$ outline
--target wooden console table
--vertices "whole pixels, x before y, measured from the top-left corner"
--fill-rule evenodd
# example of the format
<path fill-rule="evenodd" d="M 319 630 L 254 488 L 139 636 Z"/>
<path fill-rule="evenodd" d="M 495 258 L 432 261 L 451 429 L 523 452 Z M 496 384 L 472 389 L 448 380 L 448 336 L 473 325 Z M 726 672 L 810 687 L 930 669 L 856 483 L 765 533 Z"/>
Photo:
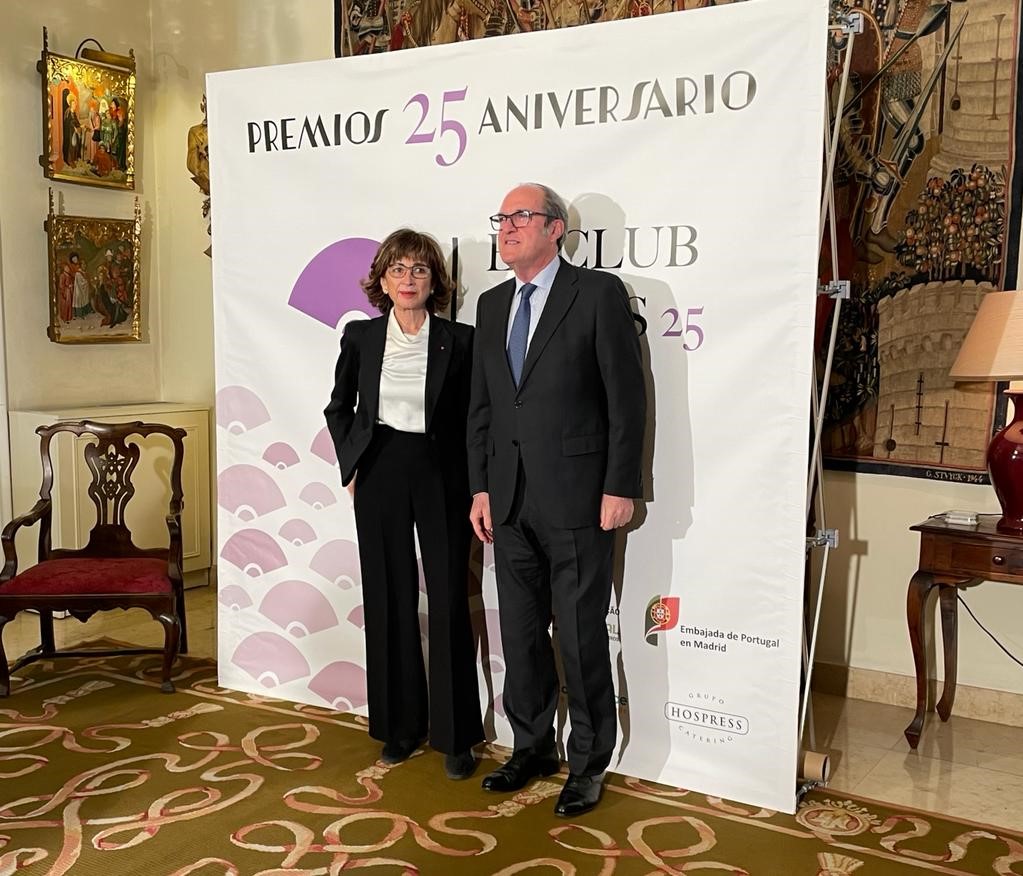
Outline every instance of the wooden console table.
<path fill-rule="evenodd" d="M 936 709 L 942 721 L 948 721 L 955 699 L 957 672 L 957 589 L 978 584 L 985 580 L 1023 584 L 1023 538 L 996 532 L 998 514 L 981 516 L 976 526 L 951 525 L 938 518 L 931 518 L 910 528 L 920 533 L 919 570 L 912 576 L 907 593 L 907 619 L 916 673 L 917 701 L 915 717 L 903 732 L 911 747 L 917 748 L 924 721 L 928 683 L 928 672 L 924 647 L 926 617 L 924 610 L 931 590 L 938 586 L 944 657 L 944 688 Z"/>

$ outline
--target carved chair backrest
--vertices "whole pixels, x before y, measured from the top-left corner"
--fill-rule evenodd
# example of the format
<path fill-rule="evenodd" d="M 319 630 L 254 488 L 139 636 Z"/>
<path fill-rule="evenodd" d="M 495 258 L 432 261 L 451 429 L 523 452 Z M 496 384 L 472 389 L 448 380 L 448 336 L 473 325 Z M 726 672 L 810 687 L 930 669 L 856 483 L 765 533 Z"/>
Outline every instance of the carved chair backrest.
<path fill-rule="evenodd" d="M 41 438 L 40 452 L 43 471 L 40 499 L 50 499 L 54 481 L 54 467 L 51 455 L 51 443 L 56 436 L 66 432 L 76 437 L 96 438 L 84 444 L 84 460 L 91 474 L 91 482 L 87 491 L 96 509 L 96 523 L 90 534 L 89 546 L 82 552 L 89 553 L 110 551 L 132 553 L 134 547 L 129 529 L 125 524 L 125 511 L 135 492 L 132 477 L 143 452 L 137 439 L 153 435 L 164 435 L 173 445 L 173 457 L 169 473 L 170 499 L 167 513 L 178 516 L 183 508 L 181 475 L 183 462 L 185 430 L 161 424 L 136 422 L 114 424 L 91 421 L 78 421 L 42 426 L 36 430 Z"/>

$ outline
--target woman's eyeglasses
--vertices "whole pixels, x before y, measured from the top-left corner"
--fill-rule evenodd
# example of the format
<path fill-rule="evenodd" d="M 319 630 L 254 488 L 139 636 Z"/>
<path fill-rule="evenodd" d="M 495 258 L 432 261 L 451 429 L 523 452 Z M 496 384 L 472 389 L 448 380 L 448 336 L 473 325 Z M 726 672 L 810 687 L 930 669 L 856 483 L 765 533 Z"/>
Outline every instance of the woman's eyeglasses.
<path fill-rule="evenodd" d="M 424 264 L 415 264 L 410 266 L 400 263 L 391 264 L 386 270 L 386 274 L 395 279 L 403 279 L 409 272 L 414 279 L 423 279 L 428 278 L 431 274 L 431 268 Z"/>

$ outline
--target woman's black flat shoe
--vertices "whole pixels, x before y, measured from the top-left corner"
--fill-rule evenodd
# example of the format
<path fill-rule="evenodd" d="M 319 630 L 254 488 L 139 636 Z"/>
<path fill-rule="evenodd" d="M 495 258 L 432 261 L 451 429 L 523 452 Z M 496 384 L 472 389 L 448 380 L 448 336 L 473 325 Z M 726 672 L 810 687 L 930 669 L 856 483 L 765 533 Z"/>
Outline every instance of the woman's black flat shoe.
<path fill-rule="evenodd" d="M 385 763 L 391 765 L 400 763 L 408 759 L 415 751 L 419 746 L 419 740 L 412 740 L 402 739 L 388 742 L 383 746 L 380 759 Z"/>
<path fill-rule="evenodd" d="M 460 753 L 452 755 L 451 754 L 445 755 L 445 772 L 448 778 L 452 780 L 463 780 L 469 778 L 474 772 L 476 768 L 477 762 L 471 748 Z"/>

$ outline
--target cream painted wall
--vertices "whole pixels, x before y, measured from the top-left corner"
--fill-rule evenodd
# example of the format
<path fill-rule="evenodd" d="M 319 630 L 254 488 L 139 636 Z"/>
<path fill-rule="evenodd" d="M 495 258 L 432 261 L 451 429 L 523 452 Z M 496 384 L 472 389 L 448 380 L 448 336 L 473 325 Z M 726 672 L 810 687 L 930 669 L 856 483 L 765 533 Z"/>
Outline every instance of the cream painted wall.
<path fill-rule="evenodd" d="M 6 426 L 8 420 L 6 366 L 4 335 L 4 308 L 2 260 L 2 246 L 0 246 L 0 526 L 4 526 L 13 517 L 10 485 L 11 481 L 10 449 L 9 438 Z M 0 240 L 2 240 L 2 224 L 0 224 Z M 2 112 L 2 104 L 0 104 L 0 112 Z"/>
<path fill-rule="evenodd" d="M 817 654 L 817 661 L 911 676 L 914 672 L 905 612 L 907 585 L 917 566 L 920 536 L 907 528 L 931 515 L 953 508 L 997 513 L 998 503 L 991 487 L 939 484 L 920 479 L 831 472 L 825 474 L 827 526 L 840 529 L 840 546 L 830 556 Z M 1023 670 L 1007 658 L 962 609 L 959 613 L 959 683 L 1023 694 Z M 1018 620 L 1023 609 L 1023 587 L 986 581 L 962 594 L 979 619 L 1017 656 L 1023 657 L 1023 634 Z M 930 629 L 936 629 L 936 599 Z"/>
<path fill-rule="evenodd" d="M 0 166 L 12 169 L 0 189 L 0 422 L 6 425 L 8 408 L 162 400 L 198 401 L 212 407 L 214 399 L 211 264 L 203 252 L 209 242 L 201 212 L 202 197 L 185 168 L 187 129 L 201 118 L 199 105 L 208 71 L 333 57 L 333 11 L 329 0 L 54 0 L 45 4 L 15 0 L 0 31 L 0 71 L 7 86 L 0 92 L 0 112 L 9 125 L 0 141 Z M 143 344 L 69 346 L 50 343 L 45 334 L 48 314 L 45 218 L 49 185 L 36 162 L 41 149 L 40 80 L 36 68 L 44 24 L 49 30 L 50 50 L 71 56 L 84 36 L 94 36 L 110 51 L 124 52 L 133 47 L 137 58 L 136 180 L 143 211 Z M 55 197 L 68 213 L 129 218 L 133 212 L 132 194 L 55 182 Z M 11 517 L 7 429 L 0 430 L 0 524 Z"/>
<path fill-rule="evenodd" d="M 13 10 L 5 6 L 4 27 L 0 29 L 0 77 L 4 83 L 0 113 L 6 124 L 0 142 L 0 167 L 5 168 L 0 205 L 0 269 L 2 273 L 7 400 L 10 410 L 33 406 L 141 401 L 158 397 L 159 329 L 159 286 L 154 283 L 152 253 L 156 190 L 149 132 L 152 94 L 149 8 L 145 4 L 124 0 L 51 0 L 45 4 L 18 0 Z M 48 26 L 50 51 L 72 56 L 84 37 L 94 36 L 110 51 L 124 53 L 134 47 L 138 61 L 136 149 L 136 182 L 144 219 L 142 250 L 143 323 L 145 334 L 143 343 L 106 345 L 60 345 L 49 342 L 45 332 L 48 321 L 47 244 L 42 225 L 48 206 L 47 189 L 52 185 L 57 205 L 69 214 L 131 218 L 133 209 L 133 193 L 48 181 L 43 176 L 37 160 L 42 150 L 41 79 L 35 68 L 41 51 L 43 26 Z"/>
<path fill-rule="evenodd" d="M 210 241 L 201 213 L 202 195 L 185 168 L 187 129 L 201 120 L 200 104 L 206 72 L 334 57 L 332 3 L 320 0 L 152 0 L 154 77 L 157 97 L 152 124 L 157 186 L 164 207 L 156 218 L 157 258 L 162 295 L 159 342 L 162 364 L 163 397 L 205 401 L 212 406 L 214 393 L 211 262 L 203 253 Z"/>
<path fill-rule="evenodd" d="M 152 53 L 156 98 L 151 126 L 158 192 L 163 206 L 156 219 L 154 263 L 160 280 L 161 306 L 158 341 L 161 354 L 161 390 L 163 399 L 198 401 L 213 409 L 215 400 L 211 261 L 203 252 L 211 243 L 201 211 L 203 196 L 185 167 L 188 128 L 202 120 L 200 107 L 207 72 L 333 58 L 333 9 L 327 0 L 150 0 L 153 29 Z M 216 464 L 211 465 L 211 495 L 216 506 Z M 213 523 L 215 537 L 217 514 L 214 506 Z M 214 459 L 217 444 L 210 446 Z"/>
<path fill-rule="evenodd" d="M 24 120 L 0 140 L 0 166 L 8 170 L 0 202 L 0 291 L 3 297 L 3 338 L 7 344 L 7 387 L 11 406 L 157 398 L 213 403 L 214 390 L 210 260 L 202 253 L 208 243 L 199 194 L 184 166 L 187 129 L 197 121 L 207 71 L 326 58 L 332 55 L 332 4 L 326 0 L 120 0 L 53 0 L 45 5 L 20 0 L 0 33 L 0 67 L 6 87 L 0 92 L 0 118 Z M 148 288 L 147 344 L 63 348 L 46 340 L 46 245 L 41 223 L 46 211 L 46 183 L 35 164 L 40 148 L 38 57 L 42 24 L 50 26 L 52 50 L 73 54 L 84 21 L 112 23 L 89 28 L 112 51 L 134 46 L 139 60 L 139 169 L 145 220 L 144 270 Z M 954 507 L 992 511 L 998 508 L 990 489 L 892 477 L 826 473 L 824 486 L 830 525 L 840 529 L 842 542 L 830 562 L 818 655 L 821 661 L 908 675 L 913 671 L 905 623 L 905 591 L 917 557 L 917 538 L 907 528 L 931 514 Z M 963 614 L 960 626 L 960 682 L 1023 693 L 1023 675 Z M 971 605 L 1011 649 L 1023 654 L 1023 636 L 1016 621 L 1023 606 L 1023 590 L 988 582 L 966 594 Z M 69 212 L 130 216 L 130 195 L 57 184 Z M 0 492 L 5 493 L 5 453 L 0 439 Z"/>

